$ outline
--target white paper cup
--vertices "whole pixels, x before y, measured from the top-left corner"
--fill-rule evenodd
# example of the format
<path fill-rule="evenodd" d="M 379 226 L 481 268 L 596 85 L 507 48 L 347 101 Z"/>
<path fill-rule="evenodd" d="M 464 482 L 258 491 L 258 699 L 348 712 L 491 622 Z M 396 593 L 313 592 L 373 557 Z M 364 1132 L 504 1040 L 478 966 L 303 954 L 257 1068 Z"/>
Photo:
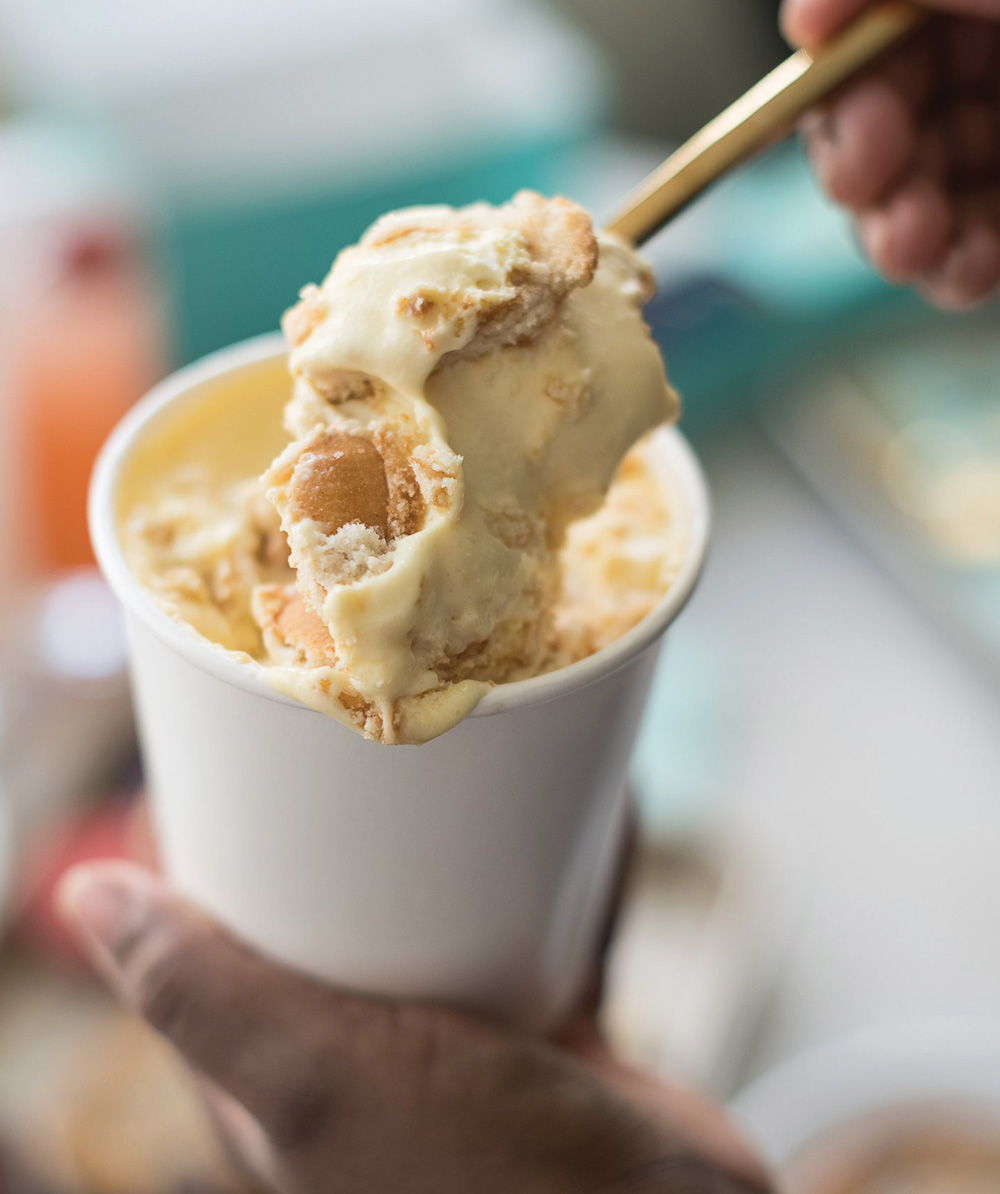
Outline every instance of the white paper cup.
<path fill-rule="evenodd" d="M 656 447 L 683 498 L 689 523 L 689 551 L 669 594 L 644 621 L 605 650 L 562 670 L 491 690 L 463 722 L 426 745 L 389 747 L 366 741 L 337 722 L 268 688 L 255 673 L 164 613 L 131 574 L 124 560 L 116 526 L 117 488 L 129 456 L 184 404 L 194 405 L 222 376 L 231 384 L 284 356 L 281 338 L 268 336 L 227 349 L 166 379 L 123 420 L 101 452 L 90 497 L 91 533 L 101 568 L 126 609 L 134 689 L 163 865 L 180 890 L 258 950 L 315 976 L 366 991 L 462 1006 L 535 1030 L 557 1022 L 582 989 L 607 907 L 626 818 L 625 777 L 663 632 L 685 603 L 702 565 L 709 519 L 705 482 L 689 447 L 675 430 L 660 432 Z"/>

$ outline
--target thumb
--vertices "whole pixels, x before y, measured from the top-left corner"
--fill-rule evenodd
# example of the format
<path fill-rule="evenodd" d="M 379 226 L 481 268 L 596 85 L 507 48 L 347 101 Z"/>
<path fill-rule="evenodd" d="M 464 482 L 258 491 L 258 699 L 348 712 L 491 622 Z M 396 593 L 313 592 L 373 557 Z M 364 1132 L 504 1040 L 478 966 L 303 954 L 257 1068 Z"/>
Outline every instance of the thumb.
<path fill-rule="evenodd" d="M 784 0 L 781 11 L 781 28 L 786 39 L 794 46 L 814 47 L 824 42 L 865 9 L 873 7 L 873 0 Z M 919 0 L 923 7 L 936 11 L 1000 21 L 1000 0 Z"/>
<path fill-rule="evenodd" d="M 176 895 L 154 875 L 132 864 L 116 862 L 76 866 L 64 879 L 59 894 L 60 909 L 108 985 L 178 1048 L 191 1065 L 244 1105 L 279 1145 L 292 1145 L 323 1127 L 356 1079 L 356 1059 L 368 1040 L 379 1039 L 390 1011 L 387 1004 L 339 992 L 269 962 L 233 939 Z"/>

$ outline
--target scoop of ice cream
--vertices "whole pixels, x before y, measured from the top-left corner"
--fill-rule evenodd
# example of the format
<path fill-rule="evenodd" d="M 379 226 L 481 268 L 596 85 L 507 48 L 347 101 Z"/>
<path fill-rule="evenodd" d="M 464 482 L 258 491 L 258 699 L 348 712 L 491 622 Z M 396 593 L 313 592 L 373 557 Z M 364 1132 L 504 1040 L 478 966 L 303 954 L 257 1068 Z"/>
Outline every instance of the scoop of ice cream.
<path fill-rule="evenodd" d="M 371 400 L 382 386 L 411 396 L 420 394 L 429 376 L 446 355 L 480 356 L 508 345 L 528 342 L 553 320 L 567 294 L 591 281 L 597 265 L 598 245 L 588 214 L 574 203 L 523 192 L 502 208 L 479 203 L 462 209 L 431 207 L 406 209 L 383 216 L 365 233 L 359 244 L 342 251 L 321 287 L 306 286 L 299 303 L 287 313 L 282 323 L 292 351 L 294 377 L 304 380 L 288 413 L 292 432 L 306 433 L 317 419 L 316 395 L 334 404 Z"/>
<path fill-rule="evenodd" d="M 263 583 L 272 583 L 289 578 L 288 547 L 276 513 L 253 476 L 220 485 L 201 463 L 190 462 L 147 481 L 148 490 L 124 520 L 120 531 L 131 569 L 171 613 L 183 619 L 208 639 L 229 650 L 257 655 L 260 643 L 260 623 L 251 610 L 253 590 Z"/>
<path fill-rule="evenodd" d="M 597 511 L 626 452 L 646 431 L 676 414 L 677 403 L 640 310 L 653 289 L 649 272 L 622 242 L 594 231 L 585 211 L 569 201 L 523 193 L 503 207 L 417 208 L 384 217 L 339 257 L 321 287 L 307 287 L 284 321 L 294 385 L 285 420 L 293 440 L 263 477 L 288 540 L 296 587 L 270 585 L 256 593 L 252 608 L 271 652 L 289 664 L 272 672 L 271 681 L 339 716 L 369 736 L 388 742 L 426 741 L 464 716 L 489 684 L 536 674 L 553 655 L 562 571 L 560 553 L 570 524 Z"/>

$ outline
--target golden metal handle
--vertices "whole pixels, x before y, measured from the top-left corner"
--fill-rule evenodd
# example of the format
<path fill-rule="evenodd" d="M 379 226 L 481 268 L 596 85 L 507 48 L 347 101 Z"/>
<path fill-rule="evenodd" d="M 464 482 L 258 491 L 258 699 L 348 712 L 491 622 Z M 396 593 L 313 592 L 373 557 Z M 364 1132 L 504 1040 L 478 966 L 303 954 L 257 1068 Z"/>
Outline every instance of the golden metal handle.
<path fill-rule="evenodd" d="M 776 68 L 672 154 L 631 193 L 606 227 L 637 245 L 645 241 L 720 176 L 761 149 L 779 135 L 790 131 L 797 117 L 888 48 L 917 29 L 929 14 L 910 0 L 890 0 L 866 11 L 826 45 L 814 51 L 800 50 Z"/>

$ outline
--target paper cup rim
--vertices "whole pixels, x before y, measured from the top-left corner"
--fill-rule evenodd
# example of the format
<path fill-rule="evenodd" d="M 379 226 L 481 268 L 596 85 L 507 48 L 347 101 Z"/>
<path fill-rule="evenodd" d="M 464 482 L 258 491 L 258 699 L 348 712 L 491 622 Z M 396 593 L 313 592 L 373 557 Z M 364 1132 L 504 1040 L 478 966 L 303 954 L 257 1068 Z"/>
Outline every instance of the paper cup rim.
<path fill-rule="evenodd" d="M 250 367 L 286 354 L 286 345 L 280 333 L 269 333 L 226 347 L 170 374 L 134 405 L 112 432 L 98 456 L 91 479 L 88 501 L 89 530 L 97 561 L 109 585 L 129 613 L 137 617 L 154 635 L 191 663 L 227 683 L 273 701 L 317 712 L 268 686 L 255 670 L 201 635 L 191 625 L 163 610 L 128 567 L 118 533 L 116 503 L 121 472 L 133 448 L 175 402 L 181 401 L 196 388 L 229 372 Z M 633 628 L 601 650 L 566 667 L 524 680 L 498 685 L 485 694 L 468 716 L 484 716 L 545 702 L 588 685 L 628 664 L 660 637 L 688 601 L 702 570 L 710 526 L 710 500 L 704 475 L 691 447 L 676 428 L 666 427 L 657 432 L 670 467 L 684 496 L 688 519 L 688 543 L 683 562 L 667 593 L 654 609 Z"/>

